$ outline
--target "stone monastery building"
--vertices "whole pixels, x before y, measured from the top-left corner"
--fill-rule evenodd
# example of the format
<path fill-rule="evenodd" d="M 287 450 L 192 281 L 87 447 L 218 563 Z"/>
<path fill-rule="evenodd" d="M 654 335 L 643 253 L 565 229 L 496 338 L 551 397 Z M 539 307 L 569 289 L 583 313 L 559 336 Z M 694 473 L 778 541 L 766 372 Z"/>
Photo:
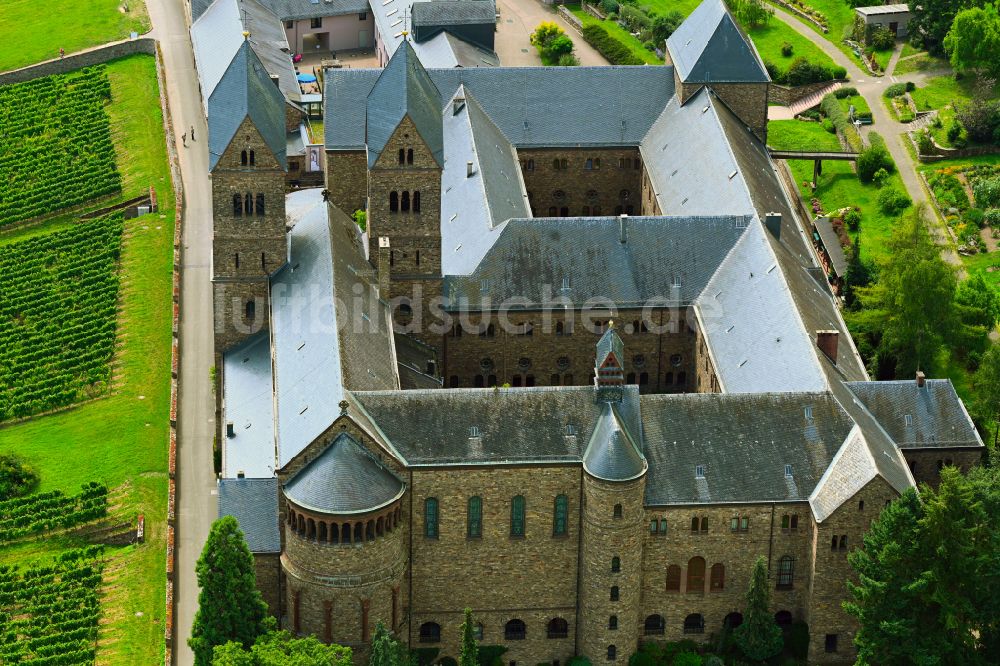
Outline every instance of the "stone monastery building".
<path fill-rule="evenodd" d="M 774 613 L 780 623 L 808 622 L 812 663 L 850 663 L 855 624 L 840 608 L 850 570 L 846 557 L 884 506 L 918 481 L 934 482 L 942 464 L 975 465 L 983 445 L 949 380 L 869 381 L 826 280 L 764 144 L 769 79 L 759 57 L 719 0 L 706 0 L 667 42 L 668 64 L 659 67 L 535 68 L 428 66 L 405 34 L 382 69 L 326 70 L 323 188 L 289 188 L 289 150 L 301 119 L 252 31 L 237 44 L 207 96 L 215 229 L 213 263 L 223 459 L 219 513 L 236 516 L 256 557 L 258 586 L 285 628 L 352 647 L 361 661 L 377 621 L 413 647 L 437 648 L 439 657 L 458 657 L 462 609 L 472 607 L 482 644 L 505 644 L 508 664 L 559 663 L 581 653 L 597 664 L 624 663 L 643 641 L 708 640 L 740 622 L 752 561 L 767 557 Z M 355 210 L 366 212 L 366 232 L 354 223 Z M 482 0 L 439 3 L 463 8 Z"/>

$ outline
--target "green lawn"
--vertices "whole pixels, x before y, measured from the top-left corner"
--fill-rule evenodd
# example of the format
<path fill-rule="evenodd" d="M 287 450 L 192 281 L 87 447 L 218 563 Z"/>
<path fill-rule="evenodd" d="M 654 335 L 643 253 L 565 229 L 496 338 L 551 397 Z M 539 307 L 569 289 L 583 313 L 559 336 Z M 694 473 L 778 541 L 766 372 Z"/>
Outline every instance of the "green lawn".
<path fill-rule="evenodd" d="M 941 122 L 941 127 L 931 127 L 931 132 L 938 143 L 945 146 L 952 146 L 947 137 L 947 131 L 954 117 L 954 102 L 962 103 L 971 100 L 976 83 L 975 77 L 967 76 L 957 81 L 953 76 L 940 76 L 929 79 L 926 83 L 910 93 L 919 112 L 935 109 L 939 111 L 938 117 Z M 1000 88 L 994 88 L 994 94 L 1000 93 Z"/>
<path fill-rule="evenodd" d="M 656 54 L 647 50 L 637 38 L 613 21 L 602 21 L 582 10 L 579 4 L 566 4 L 567 8 L 583 22 L 584 26 L 599 22 L 607 31 L 611 35 L 617 38 L 637 57 L 647 64 L 662 64 L 663 61 L 656 57 Z M 570 35 L 571 39 L 583 41 L 583 37 L 575 33 Z"/>
<path fill-rule="evenodd" d="M 767 26 L 755 28 L 748 31 L 762 59 L 775 65 L 782 71 L 786 71 L 793 61 L 799 57 L 804 57 L 809 61 L 830 68 L 835 66 L 833 60 L 807 38 L 796 32 L 786 24 L 773 17 Z M 793 49 L 792 55 L 787 57 L 782 55 L 781 48 L 786 42 L 792 45 Z"/>
<path fill-rule="evenodd" d="M 919 56 L 899 61 L 893 73 L 896 76 L 901 76 L 912 73 L 935 70 L 946 70 L 950 69 L 950 64 L 945 58 L 938 58 L 925 54 Z"/>
<path fill-rule="evenodd" d="M 885 256 L 887 244 L 896 218 L 887 216 L 880 212 L 877 205 L 878 188 L 873 184 L 864 184 L 859 181 L 849 162 L 825 162 L 814 194 L 806 184 L 813 178 L 813 161 L 790 161 L 789 166 L 802 195 L 808 202 L 813 196 L 820 200 L 826 212 L 849 206 L 856 206 L 861 209 L 862 219 L 860 230 L 862 255 L 867 258 L 878 259 Z M 842 150 L 836 136 L 825 131 L 819 123 L 793 120 L 768 122 L 768 144 L 773 148 L 791 150 Z M 893 174 L 888 181 L 904 190 L 899 174 Z"/>
<path fill-rule="evenodd" d="M 143 0 L 125 0 L 130 10 L 127 14 L 119 10 L 123 0 L 74 0 L 47 5 L 37 0 L 1 0 L 0 5 L 0 71 L 13 69 L 58 56 L 60 47 L 69 53 L 107 42 L 127 38 L 132 30 L 143 34 L 150 29 L 150 23 Z"/>
<path fill-rule="evenodd" d="M 140 512 L 146 515 L 146 544 L 123 553 L 103 606 L 110 623 L 101 627 L 99 662 L 115 664 L 162 663 L 164 588 L 166 490 L 171 322 L 173 203 L 154 62 L 151 56 L 134 56 L 108 64 L 113 102 L 109 108 L 113 138 L 125 184 L 124 198 L 149 184 L 156 184 L 161 207 L 160 213 L 127 221 L 121 262 L 122 286 L 115 388 L 110 396 L 59 413 L 0 428 L 0 450 L 20 454 L 41 473 L 41 490 L 59 489 L 73 493 L 86 481 L 99 480 L 121 496 L 112 509 L 116 515 L 131 518 Z M 40 549 L 0 550 L 0 563 L 6 564 L 37 556 Z M 46 553 L 72 547 L 73 543 L 45 543 Z M 51 226 L 35 229 L 43 233 Z"/>
<path fill-rule="evenodd" d="M 843 39 L 848 29 L 853 26 L 855 11 L 845 0 L 805 0 L 805 4 L 821 12 L 827 18 L 828 32 L 826 36 L 831 42 L 838 43 Z M 811 22 L 806 24 L 812 26 Z"/>
<path fill-rule="evenodd" d="M 904 42 L 900 57 L 903 58 L 907 58 L 907 57 L 925 53 L 922 49 L 919 49 L 911 45 L 909 41 Z"/>
<path fill-rule="evenodd" d="M 854 95 L 850 97 L 839 99 L 838 102 L 845 114 L 848 114 L 851 106 L 853 106 L 857 114 L 871 114 L 871 109 L 865 98 L 860 95 Z"/>

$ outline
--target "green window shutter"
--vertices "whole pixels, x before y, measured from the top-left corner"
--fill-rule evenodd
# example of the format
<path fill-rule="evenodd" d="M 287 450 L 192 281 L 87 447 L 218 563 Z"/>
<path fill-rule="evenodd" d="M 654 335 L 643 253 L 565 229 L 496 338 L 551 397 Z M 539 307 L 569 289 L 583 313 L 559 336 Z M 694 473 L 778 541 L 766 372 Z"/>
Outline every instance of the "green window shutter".
<path fill-rule="evenodd" d="M 555 499 L 554 521 L 553 532 L 555 536 L 561 536 L 567 533 L 567 495 L 558 495 Z"/>
<path fill-rule="evenodd" d="M 523 496 L 519 495 L 512 498 L 511 509 L 511 536 L 518 537 L 523 537 L 525 534 L 525 501 Z"/>
<path fill-rule="evenodd" d="M 438 538 L 438 500 L 432 497 L 425 499 L 425 513 L 424 517 L 425 523 L 425 536 L 429 538 Z"/>
<path fill-rule="evenodd" d="M 480 538 L 482 535 L 482 518 L 481 514 L 482 508 L 482 499 L 477 496 L 469 497 L 468 504 L 467 531 L 468 538 Z"/>

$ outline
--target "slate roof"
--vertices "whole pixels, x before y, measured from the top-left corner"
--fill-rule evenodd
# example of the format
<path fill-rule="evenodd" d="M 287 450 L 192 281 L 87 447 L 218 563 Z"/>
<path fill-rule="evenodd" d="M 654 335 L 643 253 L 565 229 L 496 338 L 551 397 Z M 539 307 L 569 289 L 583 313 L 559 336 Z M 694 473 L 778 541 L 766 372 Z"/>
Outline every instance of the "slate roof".
<path fill-rule="evenodd" d="M 588 474 L 600 479 L 610 481 L 627 481 L 635 479 L 644 474 L 647 468 L 647 463 L 639 450 L 641 446 L 641 432 L 632 433 L 618 412 L 618 404 L 604 401 L 601 405 L 601 414 L 595 426 L 583 458 L 583 465 Z"/>
<path fill-rule="evenodd" d="M 725 82 L 764 83 L 770 80 L 762 61 L 751 40 L 742 32 L 722 0 L 703 0 L 667 40 L 666 47 L 679 78 L 686 83 L 721 83 Z"/>
<path fill-rule="evenodd" d="M 296 78 L 283 25 L 277 16 L 256 0 L 217 0 L 191 26 L 191 36 L 203 100 L 206 104 L 236 54 L 248 39 L 257 56 L 263 64 L 268 78 L 272 75 L 278 76 L 278 87 L 285 98 L 298 102 L 300 91 Z M 249 38 L 244 38 L 243 31 L 250 32 Z"/>
<path fill-rule="evenodd" d="M 269 332 L 265 330 L 250 337 L 243 343 L 225 352 L 223 358 L 224 415 L 227 422 L 232 422 L 234 437 L 225 437 L 222 476 L 235 478 L 241 471 L 248 477 L 260 478 L 273 476 L 275 455 L 273 390 Z"/>
<path fill-rule="evenodd" d="M 237 521 L 251 553 L 280 554 L 280 542 L 278 508 L 278 483 L 276 478 L 245 479 L 223 478 L 218 482 L 218 517 L 233 516 Z"/>
<path fill-rule="evenodd" d="M 846 274 L 848 263 L 842 246 L 833 226 L 831 219 L 827 217 L 821 217 L 814 220 L 814 224 L 824 247 L 830 259 L 832 269 L 837 276 L 842 277 Z"/>
<path fill-rule="evenodd" d="M 429 39 L 421 42 L 410 42 L 422 63 L 429 67 L 440 68 L 454 68 L 497 67 L 500 63 L 499 57 L 493 52 L 462 39 L 446 31 L 441 31 Z M 485 0 L 450 0 L 454 2 L 482 2 Z"/>
<path fill-rule="evenodd" d="M 409 117 L 439 165 L 443 165 L 444 154 L 442 132 L 441 95 L 407 41 L 394 55 L 378 77 L 367 98 L 366 121 L 368 160 L 369 169 L 374 166 L 391 135 L 405 116 Z"/>
<path fill-rule="evenodd" d="M 671 67 L 559 67 L 496 67 L 433 69 L 426 70 L 439 92 L 438 109 L 443 108 L 461 84 L 474 96 L 491 119 L 515 147 L 602 146 L 638 145 L 675 92 Z M 364 150 L 365 101 L 382 70 L 335 69 L 326 71 L 325 144 L 330 150 Z M 592 95 L 592 90 L 602 90 L 602 95 Z"/>
<path fill-rule="evenodd" d="M 649 462 L 645 501 L 647 505 L 777 501 L 805 501 L 855 424 L 830 393 L 792 393 L 643 395 L 640 399 L 644 437 L 644 453 Z M 696 478 L 696 466 L 704 466 L 704 479 Z M 785 478 L 785 465 L 792 465 L 792 478 Z M 811 408 L 811 419 L 807 417 L 806 407 Z"/>
<path fill-rule="evenodd" d="M 617 332 L 613 327 L 609 327 L 600 338 L 596 346 L 596 362 L 595 367 L 600 368 L 609 355 L 614 354 L 619 364 L 624 364 L 625 360 L 624 353 L 624 345 L 620 337 Z"/>
<path fill-rule="evenodd" d="M 209 164 L 209 170 L 214 169 L 222 155 L 231 142 L 243 120 L 247 117 L 251 119 L 282 168 L 286 168 L 286 152 L 287 148 L 285 127 L 284 98 L 271 81 L 258 57 L 248 42 L 244 40 L 208 100 Z"/>
<path fill-rule="evenodd" d="M 915 381 L 850 382 L 846 386 L 864 405 L 898 446 L 904 448 L 969 447 L 982 447 L 983 443 L 950 380 L 926 380 L 924 388 L 917 386 Z"/>
<path fill-rule="evenodd" d="M 412 26 L 435 26 L 489 24 L 495 24 L 496 8 L 494 0 L 434 0 L 413 2 L 411 6 Z"/>
<path fill-rule="evenodd" d="M 659 298 L 684 304 L 693 302 L 703 290 L 730 250 L 745 232 L 748 220 L 742 217 L 626 217 L 626 243 L 621 242 L 621 221 L 616 217 L 597 218 L 541 218 L 509 220 L 486 256 L 469 276 L 447 275 L 444 282 L 445 307 L 478 309 L 486 298 L 494 308 L 507 299 L 515 307 L 532 307 L 561 298 L 580 305 L 593 298 L 609 300 L 621 306 L 646 304 L 650 299 Z M 569 287 L 563 290 L 564 278 L 569 280 Z"/>
<path fill-rule="evenodd" d="M 259 0 L 283 21 L 343 15 L 369 11 L 369 0 Z"/>
<path fill-rule="evenodd" d="M 404 489 L 404 484 L 349 434 L 341 432 L 326 449 L 288 480 L 283 489 L 285 496 L 300 507 L 326 514 L 340 515 L 366 512 L 378 509 L 399 498 Z"/>
<path fill-rule="evenodd" d="M 856 7 L 855 11 L 863 15 L 891 14 L 908 12 L 909 8 L 908 4 L 897 3 L 878 6 Z"/>
<path fill-rule="evenodd" d="M 363 418 L 375 425 L 378 434 L 409 465 L 497 464 L 527 462 L 546 463 L 580 463 L 604 407 L 595 402 L 595 389 L 591 387 L 535 387 L 537 388 L 421 390 L 397 392 L 353 392 L 352 395 Z M 617 405 L 619 418 L 632 433 L 640 433 L 638 387 L 625 386 L 623 402 Z"/>

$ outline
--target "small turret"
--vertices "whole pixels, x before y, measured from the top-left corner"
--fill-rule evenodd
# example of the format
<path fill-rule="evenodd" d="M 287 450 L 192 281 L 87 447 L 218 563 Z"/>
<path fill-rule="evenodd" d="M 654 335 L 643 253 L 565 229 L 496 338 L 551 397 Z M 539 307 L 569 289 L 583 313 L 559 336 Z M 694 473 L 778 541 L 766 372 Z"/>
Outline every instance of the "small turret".
<path fill-rule="evenodd" d="M 623 360 L 624 356 L 624 346 L 614 327 L 615 322 L 611 321 L 607 330 L 597 343 L 594 372 L 594 379 L 596 391 L 596 400 L 606 402 L 618 402 L 622 401 L 625 376 Z"/>

